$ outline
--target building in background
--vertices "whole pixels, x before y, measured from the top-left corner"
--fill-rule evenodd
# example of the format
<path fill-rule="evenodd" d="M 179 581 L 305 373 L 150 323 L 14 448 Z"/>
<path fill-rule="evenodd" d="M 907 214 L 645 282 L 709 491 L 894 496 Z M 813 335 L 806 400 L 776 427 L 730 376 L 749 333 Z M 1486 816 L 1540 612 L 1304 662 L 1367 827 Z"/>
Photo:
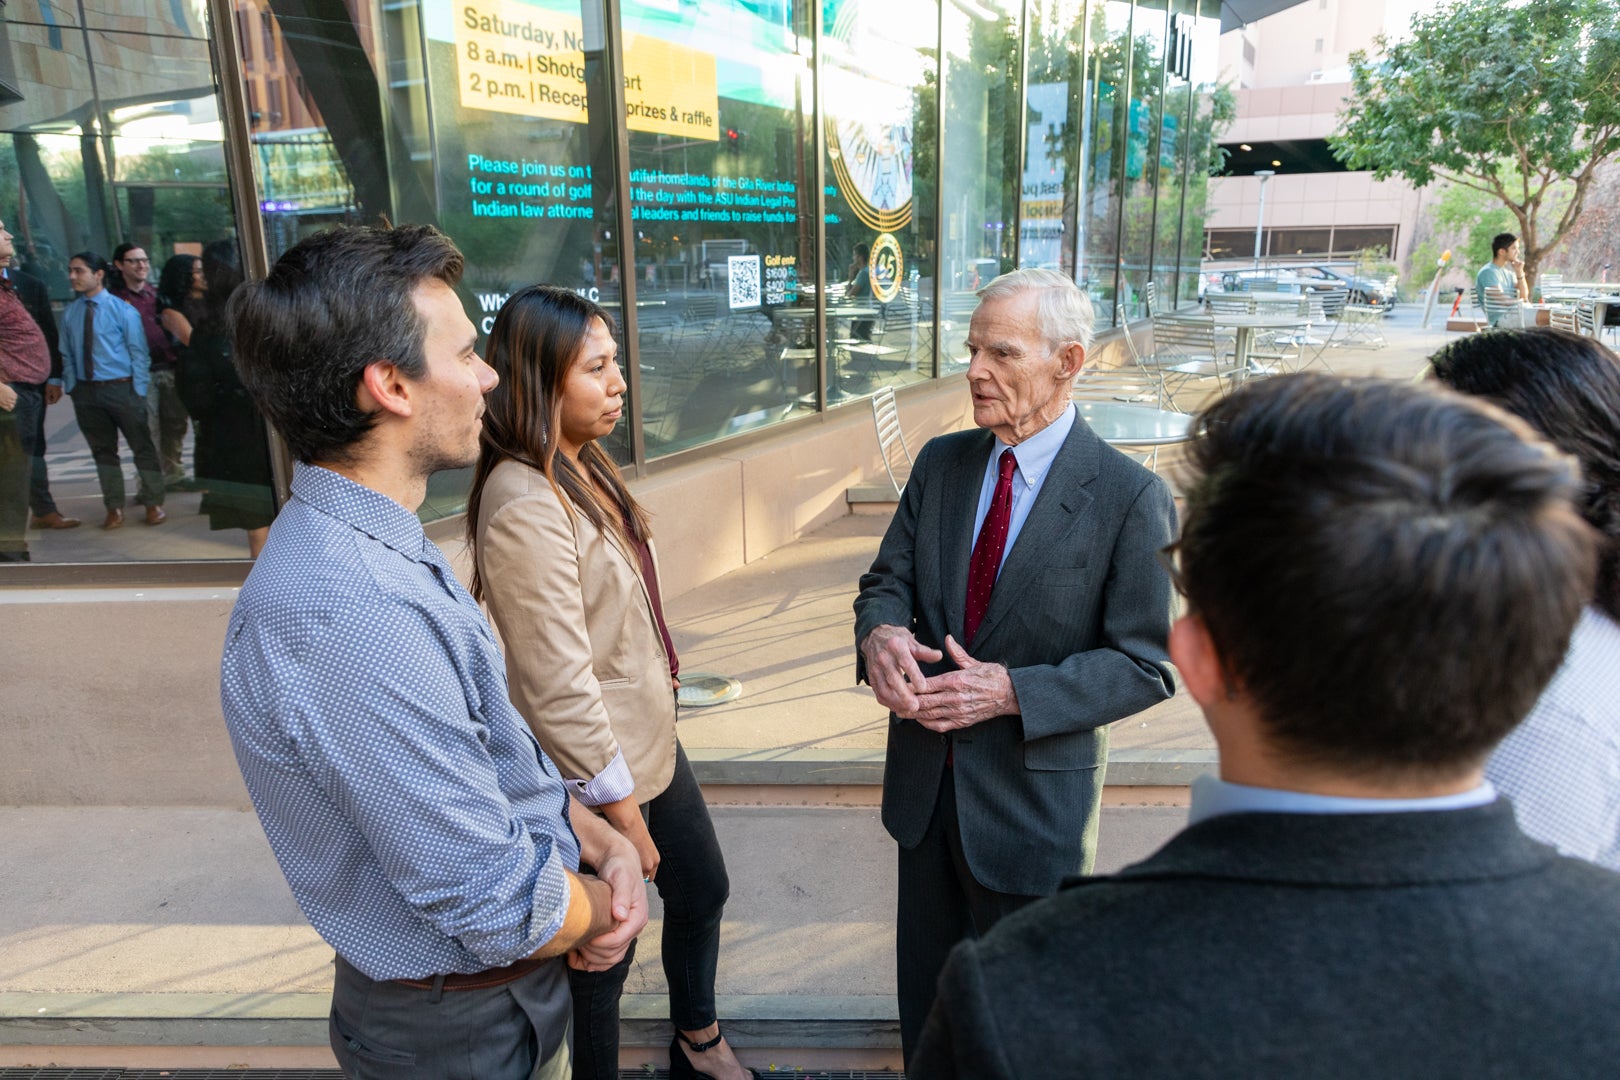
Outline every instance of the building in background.
<path fill-rule="evenodd" d="M 1402 179 L 1375 180 L 1370 172 L 1349 171 L 1334 158 L 1327 144 L 1343 109 L 1351 108 L 1349 58 L 1357 49 L 1376 53 L 1374 40 L 1380 33 L 1396 39 L 1406 34 L 1413 11 L 1433 7 L 1433 0 L 1308 0 L 1222 34 L 1218 68 L 1237 89 L 1236 119 L 1220 139 L 1228 155 L 1225 173 L 1209 180 L 1205 257 L 1215 261 L 1252 260 L 1261 199 L 1260 169 L 1277 173 L 1266 183 L 1261 259 L 1289 261 L 1351 257 L 1380 250 L 1391 261 L 1403 263 L 1415 239 L 1423 194 Z"/>

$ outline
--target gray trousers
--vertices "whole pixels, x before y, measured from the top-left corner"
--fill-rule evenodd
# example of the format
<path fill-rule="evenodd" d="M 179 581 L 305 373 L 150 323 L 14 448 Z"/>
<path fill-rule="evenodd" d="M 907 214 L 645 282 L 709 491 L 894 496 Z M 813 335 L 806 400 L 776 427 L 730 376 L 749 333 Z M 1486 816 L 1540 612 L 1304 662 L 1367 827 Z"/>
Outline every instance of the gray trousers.
<path fill-rule="evenodd" d="M 165 492 L 160 461 L 148 427 L 145 399 L 137 394 L 129 381 L 77 383 L 70 395 L 80 431 L 92 453 L 105 506 L 109 509 L 122 509 L 125 501 L 125 485 L 118 449 L 118 434 L 122 434 L 129 446 L 139 475 L 139 487 L 135 502 L 148 506 L 162 506 Z"/>
<path fill-rule="evenodd" d="M 571 998 L 563 960 L 559 958 L 510 983 L 483 989 L 437 991 L 407 987 L 394 982 L 371 980 L 338 955 L 329 1028 L 329 1041 L 345 1076 L 351 1080 L 392 1080 L 415 1077 L 425 1080 L 567 1080 L 571 1072 Z"/>
<path fill-rule="evenodd" d="M 146 401 L 150 433 L 161 459 L 165 484 L 173 484 L 186 478 L 182 462 L 183 444 L 189 416 L 179 396 L 174 368 L 153 368 L 150 373 Z"/>

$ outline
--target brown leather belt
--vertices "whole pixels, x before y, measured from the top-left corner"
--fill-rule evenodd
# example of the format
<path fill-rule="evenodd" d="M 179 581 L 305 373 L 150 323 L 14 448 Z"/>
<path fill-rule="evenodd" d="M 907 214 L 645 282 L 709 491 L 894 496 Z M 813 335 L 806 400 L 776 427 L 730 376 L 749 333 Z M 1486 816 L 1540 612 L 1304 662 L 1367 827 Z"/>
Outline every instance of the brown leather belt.
<path fill-rule="evenodd" d="M 446 974 L 423 979 L 395 979 L 394 983 L 415 989 L 453 991 L 458 991 L 490 988 L 510 983 L 531 973 L 550 961 L 527 957 L 507 966 L 469 974 Z"/>

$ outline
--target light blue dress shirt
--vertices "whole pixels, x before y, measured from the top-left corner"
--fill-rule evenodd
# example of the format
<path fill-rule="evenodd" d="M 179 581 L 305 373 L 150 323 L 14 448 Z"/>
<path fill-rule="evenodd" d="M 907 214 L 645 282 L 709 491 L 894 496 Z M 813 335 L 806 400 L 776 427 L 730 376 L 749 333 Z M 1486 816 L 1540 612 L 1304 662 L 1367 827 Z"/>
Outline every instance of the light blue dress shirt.
<path fill-rule="evenodd" d="M 1051 424 L 1012 449 L 1017 465 L 1013 480 L 1013 501 L 1008 533 L 1003 552 L 1002 566 L 1006 564 L 1006 554 L 1010 553 L 1055 460 L 1077 419 L 1077 410 L 1071 402 L 1066 411 Z M 999 463 L 1002 453 L 1010 448 L 997 437 L 988 460 L 976 511 L 972 535 L 976 541 L 992 502 L 999 477 Z"/>
<path fill-rule="evenodd" d="M 376 980 L 478 972 L 516 962 L 552 938 L 565 920 L 569 891 L 565 871 L 578 869 L 578 842 L 568 821 L 569 792 L 508 697 L 505 665 L 487 621 L 412 513 L 386 496 L 320 467 L 299 466 L 291 490 L 229 619 L 221 675 L 223 711 L 239 764 L 269 841 L 301 910 L 324 939 L 361 972 Z"/>
<path fill-rule="evenodd" d="M 1340 797 L 1230 783 L 1208 774 L 1195 779 L 1191 786 L 1189 825 L 1226 814 L 1247 813 L 1333 814 L 1364 814 L 1455 810 L 1486 805 L 1496 800 L 1496 791 L 1488 781 L 1468 791 L 1439 797 L 1396 799 Z"/>
<path fill-rule="evenodd" d="M 78 382 L 83 380 L 83 330 L 85 306 L 92 303 L 96 308 L 94 320 L 95 337 L 94 366 L 97 381 L 130 377 L 137 395 L 144 397 L 148 390 L 150 362 L 149 350 L 140 314 L 133 306 L 104 289 L 91 300 L 80 294 L 64 308 L 59 333 L 63 364 L 61 384 L 70 394 Z"/>

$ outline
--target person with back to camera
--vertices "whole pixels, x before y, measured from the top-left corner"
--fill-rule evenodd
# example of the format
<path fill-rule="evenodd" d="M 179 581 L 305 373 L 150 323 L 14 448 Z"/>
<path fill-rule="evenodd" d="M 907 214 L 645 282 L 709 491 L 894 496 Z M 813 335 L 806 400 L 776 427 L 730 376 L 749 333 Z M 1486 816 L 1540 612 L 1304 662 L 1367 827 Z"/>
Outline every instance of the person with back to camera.
<path fill-rule="evenodd" d="M 204 491 L 199 510 L 208 517 L 210 530 L 241 529 L 246 532 L 251 559 L 260 556 L 276 511 L 267 429 L 262 415 L 243 385 L 234 363 L 226 304 L 244 280 L 235 239 L 223 239 L 207 245 L 203 261 L 209 290 L 193 327 L 188 323 L 185 348 L 181 349 L 177 380 L 181 398 L 194 424 L 197 486 Z"/>
<path fill-rule="evenodd" d="M 618 369 L 611 317 L 604 309 L 567 289 L 536 284 L 511 295 L 495 319 L 486 353 L 500 380 L 490 395 L 466 518 L 475 560 L 474 595 L 486 603 L 504 642 L 513 699 L 584 805 L 593 807 L 636 846 L 646 878 L 657 886 L 664 905 L 662 955 L 676 1034 L 669 1050 L 672 1077 L 731 1079 L 755 1074 L 740 1065 L 719 1031 L 714 995 L 721 917 L 730 889 L 723 858 L 701 791 L 675 733 L 678 662 L 664 617 L 647 513 L 634 499 L 609 455 L 598 443 L 621 421 L 626 385 Z M 575 1078 L 618 1077 L 619 999 L 634 956 L 634 946 L 607 972 L 571 971 L 576 1023 Z"/>
<path fill-rule="evenodd" d="M 1110 876 L 1070 880 L 1058 895 L 1025 908 L 951 954 L 914 1063 L 917 1080 L 1034 1078 L 1416 1080 L 1613 1076 L 1620 1052 L 1620 876 L 1559 854 L 1525 835 L 1483 774 L 1484 761 L 1553 676 L 1594 580 L 1595 538 L 1571 501 L 1579 482 L 1576 466 L 1507 413 L 1448 391 L 1373 380 L 1297 374 L 1250 384 L 1207 409 L 1196 424 L 1184 530 L 1162 557 L 1187 606 L 1171 632 L 1170 654 L 1219 747 L 1219 772 L 1193 781 L 1188 826 L 1149 858 Z"/>
<path fill-rule="evenodd" d="M 1548 327 L 1472 335 L 1449 344 L 1430 359 L 1433 377 L 1458 391 L 1488 399 L 1518 416 L 1579 462 L 1584 476 L 1580 511 L 1603 536 L 1596 591 L 1578 622 L 1564 664 L 1522 724 L 1502 742 L 1486 764 L 1486 777 L 1513 803 L 1519 823 L 1528 834 L 1568 854 L 1620 871 L 1620 358 L 1593 339 Z"/>

